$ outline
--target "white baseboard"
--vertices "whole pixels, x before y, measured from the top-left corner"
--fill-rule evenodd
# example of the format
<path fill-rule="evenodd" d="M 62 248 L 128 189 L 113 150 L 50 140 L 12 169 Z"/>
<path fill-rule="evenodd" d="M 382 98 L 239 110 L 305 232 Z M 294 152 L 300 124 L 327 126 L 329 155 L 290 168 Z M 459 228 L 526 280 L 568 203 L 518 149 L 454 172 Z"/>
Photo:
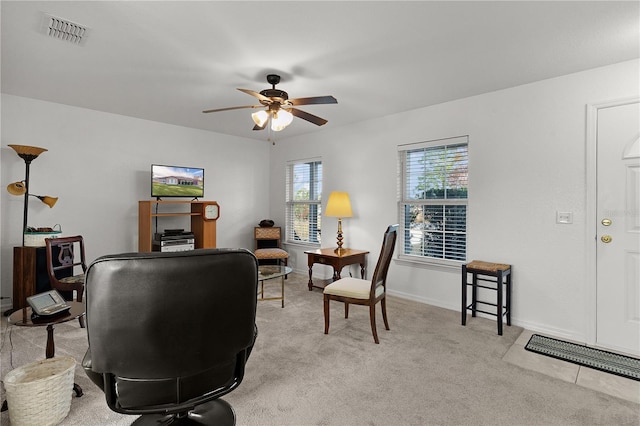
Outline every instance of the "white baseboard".
<path fill-rule="evenodd" d="M 13 305 L 11 299 L 4 299 L 0 304 L 0 311 L 4 312 L 10 309 L 12 309 Z"/>
<path fill-rule="evenodd" d="M 578 334 L 566 329 L 557 328 L 535 322 L 521 320 L 514 316 L 511 316 L 511 324 L 528 330 L 543 334 L 560 339 L 569 340 L 576 342 L 586 342 L 586 336 Z M 455 306 L 450 303 L 445 303 L 440 300 L 425 298 L 397 291 L 388 290 L 389 295 L 430 305 L 459 312 L 462 306 L 456 304 Z M 495 319 L 495 316 L 488 315 L 481 313 L 476 314 L 482 318 Z"/>
<path fill-rule="evenodd" d="M 449 303 L 443 303 L 442 301 L 434 299 L 420 297 L 407 293 L 390 290 L 386 292 L 391 296 L 393 296 L 408 300 L 410 300 L 425 304 L 431 305 L 450 310 L 459 311 L 460 307 L 459 305 L 454 306 Z"/>

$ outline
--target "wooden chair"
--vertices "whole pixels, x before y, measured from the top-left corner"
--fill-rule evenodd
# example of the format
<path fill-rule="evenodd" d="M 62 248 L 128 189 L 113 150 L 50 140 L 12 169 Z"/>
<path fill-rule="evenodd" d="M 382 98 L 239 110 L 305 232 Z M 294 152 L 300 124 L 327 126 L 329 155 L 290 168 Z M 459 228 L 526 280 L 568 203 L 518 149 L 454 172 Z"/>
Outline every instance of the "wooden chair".
<path fill-rule="evenodd" d="M 52 289 L 58 290 L 68 300 L 73 300 L 73 292 L 76 291 L 76 302 L 82 302 L 85 285 L 85 273 L 87 269 L 83 236 L 70 236 L 72 237 L 49 238 L 45 239 L 46 249 L 47 271 Z M 85 328 L 84 315 L 79 318 L 80 327 Z"/>
<path fill-rule="evenodd" d="M 380 302 L 386 331 L 390 329 L 388 323 L 386 309 L 386 277 L 395 246 L 398 224 L 389 226 L 385 232 L 381 250 L 375 270 L 371 281 L 350 277 L 342 278 L 326 286 L 324 290 L 324 304 L 325 334 L 328 334 L 330 318 L 330 300 L 342 302 L 345 304 L 345 318 L 348 318 L 349 304 L 353 304 L 369 306 L 371 327 L 375 343 L 379 344 L 376 326 L 375 311 L 375 305 Z"/>
<path fill-rule="evenodd" d="M 276 261 L 278 264 L 282 261 L 286 267 L 288 263 L 288 252 L 281 248 L 281 227 L 255 227 L 254 230 L 255 248 L 254 253 L 260 264 L 267 263 L 262 261 Z"/>

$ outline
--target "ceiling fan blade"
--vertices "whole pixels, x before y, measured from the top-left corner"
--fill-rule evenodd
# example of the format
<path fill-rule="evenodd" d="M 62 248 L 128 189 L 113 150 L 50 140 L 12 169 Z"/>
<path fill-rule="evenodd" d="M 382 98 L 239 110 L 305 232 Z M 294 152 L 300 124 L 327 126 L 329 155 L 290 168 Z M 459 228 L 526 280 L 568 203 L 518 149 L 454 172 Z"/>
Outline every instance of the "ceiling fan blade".
<path fill-rule="evenodd" d="M 321 126 L 327 123 L 328 121 L 324 119 L 314 115 L 298 109 L 294 108 L 290 108 L 289 111 L 295 116 L 299 118 L 303 119 L 319 126 Z"/>
<path fill-rule="evenodd" d="M 325 96 L 309 97 L 303 98 L 289 99 L 288 102 L 295 106 L 301 105 L 322 104 L 336 104 L 337 100 L 332 96 Z"/>
<path fill-rule="evenodd" d="M 217 109 L 205 110 L 201 112 L 206 113 L 225 111 L 239 109 L 252 108 L 260 108 L 265 107 L 262 105 L 249 105 L 245 106 L 241 106 L 231 107 Z"/>
<path fill-rule="evenodd" d="M 270 98 L 265 96 L 260 93 L 248 89 L 244 89 L 238 88 L 236 89 L 245 93 L 255 97 L 261 101 L 271 103 L 271 99 Z"/>

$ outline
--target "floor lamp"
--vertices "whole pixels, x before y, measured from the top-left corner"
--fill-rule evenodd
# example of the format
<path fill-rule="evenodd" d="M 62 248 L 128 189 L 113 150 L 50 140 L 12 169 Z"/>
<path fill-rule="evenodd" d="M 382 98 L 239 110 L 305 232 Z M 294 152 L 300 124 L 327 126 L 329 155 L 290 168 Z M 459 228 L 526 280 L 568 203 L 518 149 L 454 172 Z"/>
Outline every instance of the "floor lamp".
<path fill-rule="evenodd" d="M 48 150 L 46 149 L 37 147 L 20 145 L 16 145 L 8 144 L 17 154 L 21 158 L 25 161 L 25 177 L 24 181 L 11 183 L 7 188 L 8 192 L 14 195 L 20 195 L 24 194 L 23 221 L 22 236 L 22 245 L 24 246 L 25 241 L 24 236 L 27 229 L 28 211 L 28 202 L 30 194 L 29 193 L 29 175 L 31 162 L 35 159 L 42 153 Z M 35 196 L 38 198 L 51 208 L 57 200 L 56 198 L 45 196 Z"/>
<path fill-rule="evenodd" d="M 25 232 L 27 231 L 28 207 L 29 196 L 33 196 L 39 199 L 51 208 L 57 202 L 57 198 L 46 196 L 40 196 L 29 194 L 29 175 L 31 162 L 48 149 L 38 147 L 19 145 L 9 145 L 17 154 L 17 155 L 25 161 L 25 180 L 12 183 L 7 186 L 7 190 L 10 194 L 18 196 L 23 195 L 24 197 L 23 217 L 22 238 L 22 245 L 24 248 L 25 242 Z M 8 316 L 16 310 L 13 308 L 3 313 Z M 14 260 L 14 294 L 15 292 L 15 258 Z M 14 247 L 14 257 L 16 252 Z M 14 307 L 16 306 L 14 299 Z"/>

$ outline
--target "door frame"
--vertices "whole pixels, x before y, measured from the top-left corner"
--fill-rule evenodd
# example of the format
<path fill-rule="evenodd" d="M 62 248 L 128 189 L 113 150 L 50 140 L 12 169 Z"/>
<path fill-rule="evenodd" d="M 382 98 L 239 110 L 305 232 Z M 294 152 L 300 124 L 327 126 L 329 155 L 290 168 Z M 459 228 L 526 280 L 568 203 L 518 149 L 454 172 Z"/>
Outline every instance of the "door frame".
<path fill-rule="evenodd" d="M 585 228 L 586 266 L 585 271 L 586 293 L 585 297 L 587 308 L 585 312 L 586 318 L 586 344 L 595 345 L 597 337 L 597 246 L 597 235 L 598 231 L 597 222 L 597 138 L 598 110 L 640 102 L 640 97 L 632 97 L 603 102 L 587 104 L 586 135 L 586 201 Z"/>

